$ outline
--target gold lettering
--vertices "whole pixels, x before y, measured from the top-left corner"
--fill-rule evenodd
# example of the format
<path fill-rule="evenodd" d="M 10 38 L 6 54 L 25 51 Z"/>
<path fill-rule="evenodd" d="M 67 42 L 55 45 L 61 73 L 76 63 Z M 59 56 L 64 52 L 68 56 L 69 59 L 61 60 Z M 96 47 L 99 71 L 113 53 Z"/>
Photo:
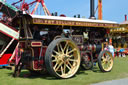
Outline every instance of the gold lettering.
<path fill-rule="evenodd" d="M 48 20 L 48 24 L 51 24 L 51 20 Z"/>
<path fill-rule="evenodd" d="M 58 24 L 58 21 L 56 21 L 55 24 Z"/>
<path fill-rule="evenodd" d="M 52 19 L 51 23 L 54 24 L 54 21 Z"/>
<path fill-rule="evenodd" d="M 61 21 L 59 21 L 59 24 L 61 24 Z"/>
<path fill-rule="evenodd" d="M 44 22 L 46 25 L 48 21 L 46 20 Z"/>

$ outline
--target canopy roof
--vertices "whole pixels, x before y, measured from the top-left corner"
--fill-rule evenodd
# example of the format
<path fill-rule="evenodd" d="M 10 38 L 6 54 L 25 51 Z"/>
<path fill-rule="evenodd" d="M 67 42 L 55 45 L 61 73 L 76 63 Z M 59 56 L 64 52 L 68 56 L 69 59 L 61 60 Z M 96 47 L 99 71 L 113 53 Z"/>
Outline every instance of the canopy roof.
<path fill-rule="evenodd" d="M 122 25 L 128 25 L 128 21 L 123 21 L 125 22 L 119 23 Z"/>
<path fill-rule="evenodd" d="M 123 21 L 125 22 L 120 23 L 120 28 L 112 29 L 109 31 L 112 33 L 128 33 L 128 21 Z"/>
<path fill-rule="evenodd" d="M 119 26 L 124 27 L 128 29 L 128 21 L 125 21 L 119 24 L 121 25 Z"/>
<path fill-rule="evenodd" d="M 118 28 L 119 26 L 120 25 L 116 22 L 104 20 L 94 20 L 90 19 L 80 18 L 66 17 L 52 16 L 45 16 L 35 15 L 31 15 L 31 16 L 33 19 L 33 24 L 40 24 L 51 25 L 55 25 L 70 26 L 75 26 L 90 27 L 97 27 L 112 28 Z"/>

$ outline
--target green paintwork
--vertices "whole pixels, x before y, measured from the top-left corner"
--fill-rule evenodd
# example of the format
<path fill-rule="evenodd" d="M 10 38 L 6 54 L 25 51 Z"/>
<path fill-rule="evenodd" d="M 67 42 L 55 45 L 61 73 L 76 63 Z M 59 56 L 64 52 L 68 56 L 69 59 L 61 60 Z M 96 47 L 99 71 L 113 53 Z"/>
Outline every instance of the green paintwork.
<path fill-rule="evenodd" d="M 0 7 L 2 7 L 0 10 L 2 12 L 8 16 L 13 18 L 17 13 L 17 12 L 21 11 L 20 10 L 16 8 L 16 7 L 5 2 L 4 0 L 0 0 Z M 7 10 L 7 8 L 8 8 L 8 9 Z"/>

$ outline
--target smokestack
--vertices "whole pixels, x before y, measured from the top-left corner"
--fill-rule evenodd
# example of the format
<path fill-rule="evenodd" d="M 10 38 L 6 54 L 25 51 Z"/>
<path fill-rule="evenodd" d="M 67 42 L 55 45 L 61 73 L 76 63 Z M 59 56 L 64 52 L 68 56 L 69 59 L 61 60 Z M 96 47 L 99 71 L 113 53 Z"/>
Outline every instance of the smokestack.
<path fill-rule="evenodd" d="M 102 0 L 98 0 L 98 19 L 101 20 L 102 20 Z"/>
<path fill-rule="evenodd" d="M 95 5 L 94 0 L 90 0 L 90 19 L 96 19 L 95 16 L 95 11 L 94 13 L 95 9 Z"/>
<path fill-rule="evenodd" d="M 127 21 L 127 15 L 125 13 L 125 21 Z"/>

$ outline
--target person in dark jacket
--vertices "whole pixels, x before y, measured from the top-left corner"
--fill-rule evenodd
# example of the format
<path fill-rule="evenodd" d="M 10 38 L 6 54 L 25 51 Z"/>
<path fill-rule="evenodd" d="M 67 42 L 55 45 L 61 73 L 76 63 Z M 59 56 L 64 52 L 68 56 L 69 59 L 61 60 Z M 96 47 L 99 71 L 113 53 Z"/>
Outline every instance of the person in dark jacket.
<path fill-rule="evenodd" d="M 38 26 L 35 25 L 33 28 L 34 32 L 33 30 L 33 39 L 38 40 L 42 39 L 41 38 L 40 31 L 38 27 Z"/>

